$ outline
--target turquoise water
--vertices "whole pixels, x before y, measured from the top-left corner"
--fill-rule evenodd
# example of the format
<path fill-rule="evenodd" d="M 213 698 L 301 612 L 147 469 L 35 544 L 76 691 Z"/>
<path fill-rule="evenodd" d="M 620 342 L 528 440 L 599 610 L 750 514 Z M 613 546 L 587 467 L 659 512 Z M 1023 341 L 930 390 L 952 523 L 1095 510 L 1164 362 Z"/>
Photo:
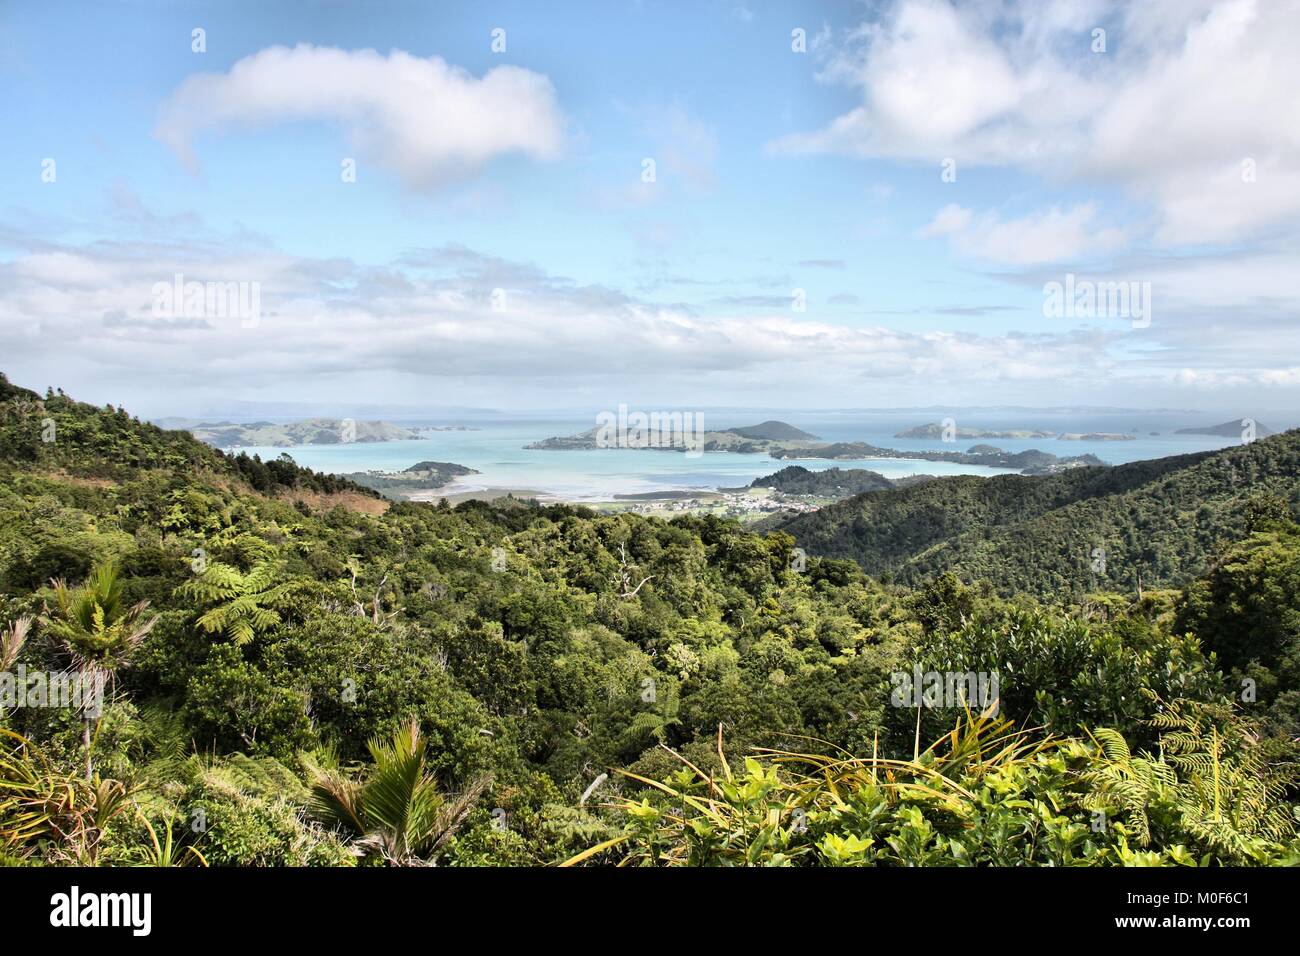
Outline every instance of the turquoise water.
<path fill-rule="evenodd" d="M 443 489 L 449 493 L 496 488 L 524 489 L 571 500 L 608 500 L 612 495 L 661 490 L 707 489 L 741 485 L 793 463 L 815 470 L 833 467 L 870 469 L 893 479 L 910 475 L 1005 474 L 1006 470 L 904 459 L 781 462 L 764 455 L 709 453 L 691 459 L 677 452 L 625 449 L 604 449 L 561 451 L 527 450 L 522 446 L 539 439 L 582 432 L 596 423 L 590 419 L 479 422 L 475 431 L 434 432 L 419 440 L 391 442 L 244 449 L 267 459 L 286 453 L 303 466 L 330 473 L 403 469 L 421 460 L 452 461 L 481 471 Z M 1173 436 L 1174 428 L 1216 423 L 1225 417 L 1126 415 L 1099 416 L 991 415 L 956 417 L 961 427 L 996 429 L 1033 428 L 1063 432 L 1137 433 L 1135 440 L 1090 442 L 1043 439 L 1019 440 L 960 440 L 956 442 L 893 438 L 895 432 L 944 417 L 930 413 L 860 413 L 729 417 L 706 418 L 707 429 L 754 423 L 766 417 L 779 417 L 828 441 L 860 441 L 901 450 L 964 450 L 980 442 L 1013 451 L 1035 448 L 1062 456 L 1092 453 L 1112 464 L 1224 447 L 1235 441 L 1211 436 Z"/>

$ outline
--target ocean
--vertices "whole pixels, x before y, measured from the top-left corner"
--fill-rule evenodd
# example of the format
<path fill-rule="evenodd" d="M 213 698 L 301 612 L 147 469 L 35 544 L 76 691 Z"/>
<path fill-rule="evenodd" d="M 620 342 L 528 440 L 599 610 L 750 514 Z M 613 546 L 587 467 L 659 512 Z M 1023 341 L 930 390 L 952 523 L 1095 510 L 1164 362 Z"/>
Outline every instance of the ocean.
<path fill-rule="evenodd" d="M 893 479 L 910 475 L 1005 474 L 1003 469 L 904 459 L 870 459 L 855 461 L 802 460 L 784 463 L 764 455 L 709 453 L 693 458 L 677 452 L 628 449 L 562 450 L 527 450 L 522 446 L 547 437 L 575 434 L 594 427 L 594 416 L 586 419 L 506 419 L 472 422 L 473 431 L 436 431 L 419 440 L 243 449 L 267 459 L 286 453 L 303 466 L 330 473 L 404 469 L 421 460 L 451 461 L 480 471 L 441 490 L 449 494 L 493 488 L 526 490 L 573 501 L 609 501 L 614 495 L 666 490 L 701 490 L 741 485 L 793 463 L 816 471 L 832 467 L 870 469 Z M 1033 429 L 1080 433 L 1094 432 L 1134 434 L 1133 441 L 1071 441 L 1055 439 L 962 439 L 950 444 L 940 440 L 894 438 L 896 432 L 942 419 L 942 414 L 923 412 L 857 412 L 785 413 L 705 416 L 705 427 L 711 430 L 779 418 L 829 441 L 858 441 L 901 450 L 966 450 L 974 444 L 990 444 L 1012 452 L 1036 448 L 1062 456 L 1092 453 L 1111 464 L 1221 448 L 1240 442 L 1239 438 L 1172 434 L 1179 427 L 1218 425 L 1228 417 L 1189 413 L 1096 413 L 994 412 L 953 416 L 960 427 L 996 430 Z M 1279 430 L 1289 422 L 1264 422 Z M 423 423 L 394 421 L 414 427 Z"/>

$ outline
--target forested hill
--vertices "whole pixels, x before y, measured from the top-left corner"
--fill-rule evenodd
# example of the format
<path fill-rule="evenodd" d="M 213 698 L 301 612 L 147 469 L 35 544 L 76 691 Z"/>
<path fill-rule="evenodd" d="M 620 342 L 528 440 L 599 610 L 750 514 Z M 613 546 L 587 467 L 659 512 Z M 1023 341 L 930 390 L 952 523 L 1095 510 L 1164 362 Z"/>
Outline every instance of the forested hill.
<path fill-rule="evenodd" d="M 872 575 L 890 574 L 900 582 L 913 583 L 949 570 L 966 579 L 987 579 L 1004 593 L 1075 594 L 1101 589 L 1135 589 L 1139 576 L 1146 585 L 1179 585 L 1206 568 L 1209 555 L 1221 544 L 1241 538 L 1247 533 L 1246 502 L 1264 491 L 1273 493 L 1294 507 L 1300 499 L 1300 431 L 1292 431 L 1226 450 L 1130 463 L 1108 469 L 1085 468 L 1045 477 L 946 477 L 908 488 L 871 492 L 779 523 L 809 554 L 857 560 Z"/>
<path fill-rule="evenodd" d="M 111 406 L 99 407 L 77 401 L 59 392 L 49 391 L 43 399 L 38 393 L 12 384 L 0 371 L 0 472 L 16 468 L 41 473 L 58 473 L 75 479 L 110 482 L 140 478 L 141 472 L 172 473 L 178 480 L 182 475 L 230 478 L 258 492 L 297 495 L 342 495 L 379 501 L 379 493 L 337 477 L 300 467 L 287 457 L 264 462 L 248 454 L 228 455 L 205 444 L 186 431 L 162 429 Z"/>

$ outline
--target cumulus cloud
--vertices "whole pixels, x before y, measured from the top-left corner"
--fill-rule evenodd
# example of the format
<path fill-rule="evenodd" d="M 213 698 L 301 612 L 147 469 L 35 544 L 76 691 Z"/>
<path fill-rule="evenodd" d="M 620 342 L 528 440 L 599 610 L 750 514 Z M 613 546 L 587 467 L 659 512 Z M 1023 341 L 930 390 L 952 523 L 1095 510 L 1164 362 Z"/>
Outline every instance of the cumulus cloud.
<path fill-rule="evenodd" d="M 237 61 L 228 72 L 196 74 L 187 78 L 164 103 L 154 134 L 192 168 L 198 168 L 192 143 L 203 131 L 262 126 L 294 121 L 327 121 L 341 124 L 358 156 L 394 172 L 413 190 L 433 190 L 450 180 L 471 175 L 495 157 L 516 153 L 547 160 L 559 154 L 564 140 L 564 121 L 553 86 L 546 76 L 515 66 L 498 66 L 479 78 L 436 57 L 422 58 L 395 49 L 386 56 L 372 50 L 352 51 L 304 44 L 293 47 L 270 47 Z"/>
<path fill-rule="evenodd" d="M 878 19 L 849 34 L 826 58 L 821 78 L 859 89 L 862 102 L 821 129 L 790 136 L 772 145 L 781 152 L 830 152 L 938 163 L 949 157 L 962 164 L 1016 166 L 1051 178 L 1116 183 L 1157 210 L 1156 240 L 1176 244 L 1236 241 L 1285 226 L 1300 212 L 1300 111 L 1295 110 L 1294 91 L 1300 87 L 1300 2 L 1292 0 L 1182 0 L 1137 4 L 1106 0 L 977 0 L 959 5 L 943 0 L 893 0 Z M 1093 29 L 1106 29 L 1106 52 L 1093 52 Z"/>

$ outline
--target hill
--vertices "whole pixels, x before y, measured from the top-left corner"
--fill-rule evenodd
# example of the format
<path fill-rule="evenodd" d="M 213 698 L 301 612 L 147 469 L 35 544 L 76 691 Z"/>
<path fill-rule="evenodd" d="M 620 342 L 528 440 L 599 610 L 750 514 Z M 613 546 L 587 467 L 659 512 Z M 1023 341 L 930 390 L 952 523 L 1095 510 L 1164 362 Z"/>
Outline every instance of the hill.
<path fill-rule="evenodd" d="M 871 574 L 891 574 L 901 582 L 914 582 L 949 570 L 964 578 L 990 579 L 1002 593 L 1025 592 L 1041 595 L 1079 594 L 1100 588 L 1136 589 L 1139 577 L 1145 585 L 1178 585 L 1206 570 L 1210 553 L 1243 533 L 1248 500 L 1262 493 L 1274 493 L 1294 507 L 1300 500 L 1300 431 L 1292 431 L 1248 445 L 1219 451 L 1136 462 L 1106 469 L 1081 468 L 1048 477 L 945 477 L 908 488 L 872 492 L 779 522 L 811 554 L 854 559 Z"/>
<path fill-rule="evenodd" d="M 356 421 L 349 419 L 314 418 L 286 423 L 257 422 L 242 424 L 227 422 L 189 424 L 186 429 L 202 441 L 215 447 L 226 449 L 245 447 L 291 447 L 300 445 L 336 444 L 353 442 L 362 443 L 420 439 L 420 434 L 413 430 L 382 421 Z"/>
<path fill-rule="evenodd" d="M 1241 438 L 1247 426 L 1248 419 L 1236 419 L 1212 426 L 1184 428 L 1176 430 L 1175 434 L 1200 435 L 1234 438 Z M 1276 433 L 1261 423 L 1254 422 L 1255 437 L 1262 438 L 1271 436 Z"/>
<path fill-rule="evenodd" d="M 303 468 L 284 457 L 267 461 L 242 453 L 233 456 L 212 447 L 185 431 L 161 429 L 110 405 L 102 408 L 78 402 L 60 393 L 50 392 L 43 398 L 31 390 L 12 385 L 4 374 L 0 375 L 0 474 L 21 471 L 63 481 L 100 482 L 119 486 L 166 474 L 230 482 L 253 491 L 293 498 L 339 496 L 373 502 L 381 497 L 373 491 L 337 477 Z"/>
<path fill-rule="evenodd" d="M 454 463 L 430 461 L 421 461 L 399 472 L 373 471 L 343 474 L 342 477 L 357 484 L 374 490 L 393 500 L 405 500 L 413 493 L 440 489 L 452 482 L 455 478 L 480 473 L 474 469 Z"/>
<path fill-rule="evenodd" d="M 820 471 L 812 471 L 801 466 L 789 466 L 772 474 L 754 479 L 748 487 L 755 488 L 769 488 L 786 494 L 841 498 L 866 492 L 896 487 L 895 483 L 884 476 L 866 469 L 843 469 L 836 467 Z"/>
<path fill-rule="evenodd" d="M 727 429 L 727 431 L 745 438 L 775 441 L 813 441 L 818 440 L 818 436 L 811 434 L 784 422 L 773 420 L 768 420 L 757 425 L 740 427 Z"/>

